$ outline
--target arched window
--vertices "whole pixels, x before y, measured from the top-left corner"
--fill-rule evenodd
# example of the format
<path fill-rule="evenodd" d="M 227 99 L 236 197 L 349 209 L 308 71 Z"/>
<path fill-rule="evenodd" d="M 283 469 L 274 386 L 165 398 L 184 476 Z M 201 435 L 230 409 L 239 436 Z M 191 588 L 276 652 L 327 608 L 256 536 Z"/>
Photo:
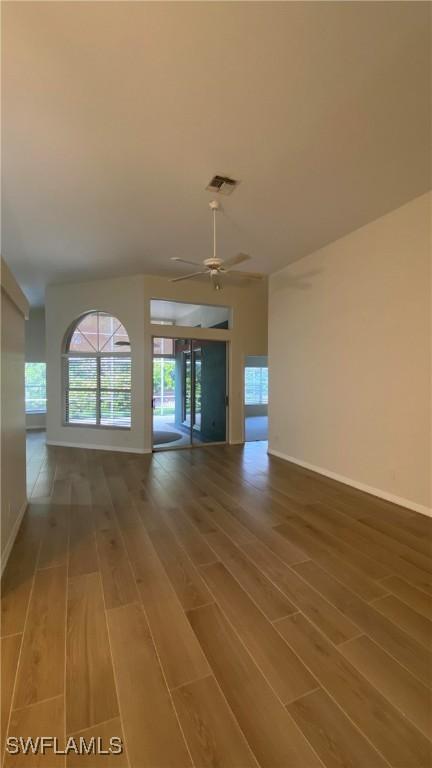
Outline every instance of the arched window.
<path fill-rule="evenodd" d="M 68 425 L 94 426 L 116 428 L 129 428 L 131 424 L 131 351 L 129 338 L 126 330 L 118 319 L 104 312 L 95 311 L 87 314 L 75 322 L 66 335 L 63 358 L 64 384 L 64 422 Z"/>

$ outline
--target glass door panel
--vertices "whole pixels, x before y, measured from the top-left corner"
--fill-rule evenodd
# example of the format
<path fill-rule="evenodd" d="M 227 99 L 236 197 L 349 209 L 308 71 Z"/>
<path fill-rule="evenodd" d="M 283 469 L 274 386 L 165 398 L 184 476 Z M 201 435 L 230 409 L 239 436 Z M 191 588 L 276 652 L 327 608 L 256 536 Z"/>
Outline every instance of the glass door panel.
<path fill-rule="evenodd" d="M 226 342 L 202 340 L 193 340 L 192 345 L 193 370 L 192 393 L 192 421 L 193 425 L 192 438 L 192 443 L 203 443 L 226 442 L 227 401 L 227 377 Z"/>
<path fill-rule="evenodd" d="M 201 428 L 201 348 L 199 347 L 193 349 L 193 429 L 195 432 L 199 432 Z M 193 433 L 192 434 L 192 440 L 193 438 Z"/>
<path fill-rule="evenodd" d="M 227 402 L 227 376 L 226 343 L 218 341 L 174 339 L 154 337 L 153 344 L 153 450 L 185 447 L 194 444 L 226 442 Z"/>
<path fill-rule="evenodd" d="M 192 421 L 192 379 L 191 356 L 191 351 L 190 348 L 182 351 L 181 354 L 182 357 L 181 362 L 181 372 L 183 380 L 182 395 L 182 422 L 184 426 L 190 429 Z"/>
<path fill-rule="evenodd" d="M 154 450 L 191 446 L 191 344 L 190 340 L 155 337 L 153 341 L 153 446 Z"/>

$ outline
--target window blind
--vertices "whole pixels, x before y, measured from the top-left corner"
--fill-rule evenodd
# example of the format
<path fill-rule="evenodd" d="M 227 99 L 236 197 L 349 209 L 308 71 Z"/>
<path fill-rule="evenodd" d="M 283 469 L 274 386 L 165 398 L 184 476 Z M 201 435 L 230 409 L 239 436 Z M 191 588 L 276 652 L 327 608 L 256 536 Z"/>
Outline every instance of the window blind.
<path fill-rule="evenodd" d="M 268 367 L 248 367 L 245 368 L 245 405 L 264 404 L 268 403 Z"/>
<path fill-rule="evenodd" d="M 130 390 L 131 384 L 131 359 L 126 357 L 102 357 L 100 360 L 100 376 L 102 389 L 119 390 Z"/>
<path fill-rule="evenodd" d="M 130 426 L 131 418 L 131 359 L 127 357 L 118 357 L 104 357 L 100 358 L 100 422 L 103 425 L 126 426 Z"/>
<path fill-rule="evenodd" d="M 64 357 L 64 384 L 65 398 L 64 411 L 65 423 L 70 424 L 95 425 L 118 427 L 131 427 L 131 358 L 127 356 L 112 356 L 88 355 L 77 356 L 69 355 Z"/>

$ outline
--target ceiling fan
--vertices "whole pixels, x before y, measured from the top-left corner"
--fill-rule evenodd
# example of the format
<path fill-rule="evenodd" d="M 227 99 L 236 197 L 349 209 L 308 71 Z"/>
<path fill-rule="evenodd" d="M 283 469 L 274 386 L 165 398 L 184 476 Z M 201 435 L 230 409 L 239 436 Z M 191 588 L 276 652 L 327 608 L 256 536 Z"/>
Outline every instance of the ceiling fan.
<path fill-rule="evenodd" d="M 219 209 L 219 203 L 216 201 L 210 201 L 209 206 L 213 215 L 213 256 L 206 259 L 201 263 L 183 259 L 178 257 L 170 257 L 174 261 L 201 267 L 200 271 L 193 272 L 176 278 L 171 279 L 171 283 L 195 278 L 204 275 L 209 275 L 212 283 L 215 290 L 220 291 L 223 287 L 222 277 L 232 277 L 244 279 L 261 280 L 264 276 L 259 273 L 239 271 L 233 269 L 233 267 L 249 259 L 249 255 L 241 253 L 224 261 L 216 256 L 216 214 Z"/>

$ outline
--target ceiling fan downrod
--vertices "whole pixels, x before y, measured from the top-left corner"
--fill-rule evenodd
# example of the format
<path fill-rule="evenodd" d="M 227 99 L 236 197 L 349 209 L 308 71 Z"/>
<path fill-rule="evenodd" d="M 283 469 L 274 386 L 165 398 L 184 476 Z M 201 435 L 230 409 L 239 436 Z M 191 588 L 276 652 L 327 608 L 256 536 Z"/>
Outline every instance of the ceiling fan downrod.
<path fill-rule="evenodd" d="M 214 200 L 209 203 L 210 210 L 212 210 L 213 218 L 213 259 L 216 260 L 217 258 L 216 229 L 216 214 L 219 209 L 219 203 Z"/>

